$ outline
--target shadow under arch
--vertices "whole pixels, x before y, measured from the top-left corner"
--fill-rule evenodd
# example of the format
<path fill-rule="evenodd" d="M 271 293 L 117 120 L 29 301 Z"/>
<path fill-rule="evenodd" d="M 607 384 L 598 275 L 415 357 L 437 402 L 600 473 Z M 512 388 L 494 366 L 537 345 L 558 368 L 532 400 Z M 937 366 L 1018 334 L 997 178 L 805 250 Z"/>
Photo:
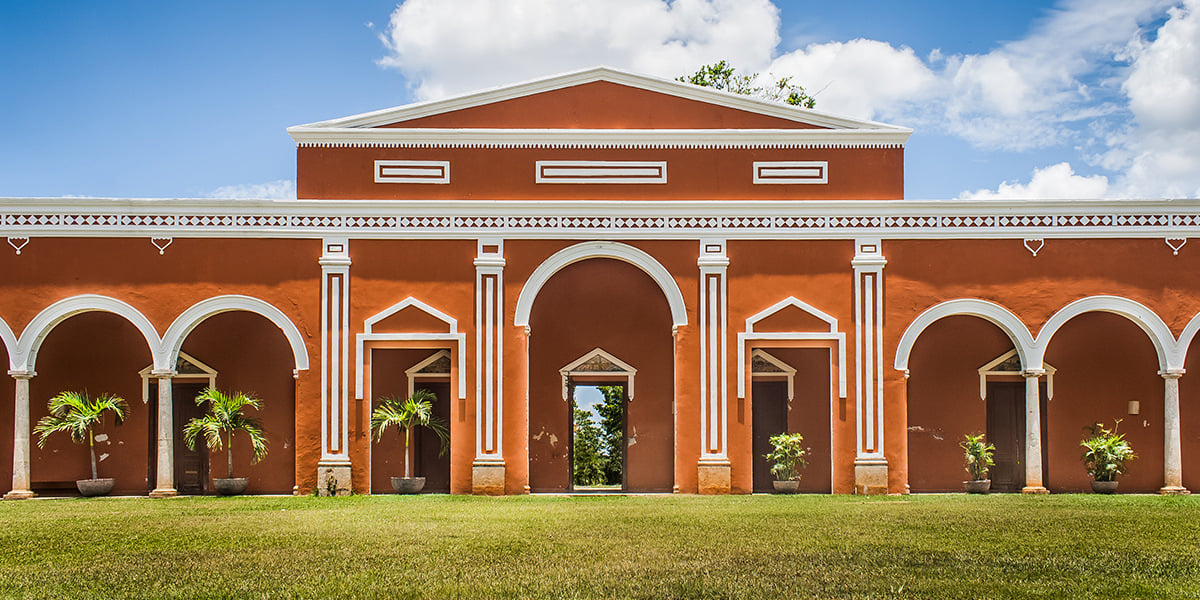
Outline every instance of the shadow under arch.
<path fill-rule="evenodd" d="M 1180 353 L 1175 338 L 1165 323 L 1153 310 L 1135 301 L 1122 297 L 1105 295 L 1087 297 L 1073 301 L 1054 313 L 1041 328 L 1035 341 L 1036 359 L 1039 367 L 1043 359 L 1045 351 L 1054 335 L 1072 318 L 1088 312 L 1106 312 L 1124 317 L 1132 322 L 1145 332 L 1154 346 L 1161 371 L 1172 368 L 1176 358 Z M 1182 368 L 1182 361 L 1178 361 L 1178 368 Z"/>
<path fill-rule="evenodd" d="M 914 345 L 922 332 L 935 322 L 946 317 L 958 315 L 974 316 L 990 322 L 999 328 L 1010 338 L 1021 359 L 1022 366 L 1027 369 L 1041 368 L 1041 354 L 1036 352 L 1035 342 L 1027 327 L 1018 317 L 1006 308 L 996 303 L 984 300 L 967 298 L 945 301 L 925 310 L 906 328 L 898 344 L 894 365 L 895 370 L 907 371 L 909 359 Z"/>
<path fill-rule="evenodd" d="M 289 343 L 297 370 L 307 370 L 309 366 L 308 354 L 302 335 L 296 326 L 284 313 L 274 306 L 257 298 L 241 295 L 224 295 L 205 299 L 191 306 L 177 317 L 164 334 L 160 350 L 155 356 L 156 365 L 174 365 L 184 342 L 190 332 L 208 318 L 225 312 L 240 311 L 255 313 L 267 319 L 280 329 Z"/>
<path fill-rule="evenodd" d="M 84 294 L 57 301 L 37 314 L 26 327 L 17 343 L 15 357 L 10 352 L 10 363 L 15 370 L 33 372 L 36 366 L 36 359 L 39 348 L 54 327 L 71 317 L 82 313 L 96 311 L 113 313 L 124 318 L 136 327 L 146 341 L 156 368 L 164 368 L 171 363 L 159 362 L 161 341 L 155 328 L 143 314 L 132 306 L 122 301 L 106 296 L 91 294 Z"/>

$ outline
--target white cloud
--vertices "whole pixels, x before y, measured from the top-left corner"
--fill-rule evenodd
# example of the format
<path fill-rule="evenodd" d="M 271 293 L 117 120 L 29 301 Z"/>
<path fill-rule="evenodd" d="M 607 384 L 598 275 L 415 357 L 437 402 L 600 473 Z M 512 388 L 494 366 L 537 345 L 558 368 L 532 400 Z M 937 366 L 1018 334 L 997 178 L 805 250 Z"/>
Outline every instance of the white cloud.
<path fill-rule="evenodd" d="M 1065 162 L 1040 169 L 1035 169 L 1028 184 L 1015 183 L 1006 181 L 1000 184 L 995 191 L 983 189 L 960 194 L 959 199 L 985 200 L 1010 199 L 1085 199 L 1106 197 L 1109 192 L 1109 181 L 1104 175 L 1085 176 L 1076 175 L 1070 164 Z"/>
<path fill-rule="evenodd" d="M 277 180 L 264 183 L 223 186 L 212 191 L 208 196 L 212 198 L 253 199 L 296 199 L 296 189 L 294 180 Z"/>
<path fill-rule="evenodd" d="M 551 0 L 406 0 L 392 13 L 383 41 L 391 53 L 378 62 L 400 70 L 414 85 L 417 98 L 428 99 L 602 64 L 665 77 L 675 77 L 721 59 L 748 70 L 757 70 L 768 64 L 779 41 L 779 10 L 768 0 Z"/>

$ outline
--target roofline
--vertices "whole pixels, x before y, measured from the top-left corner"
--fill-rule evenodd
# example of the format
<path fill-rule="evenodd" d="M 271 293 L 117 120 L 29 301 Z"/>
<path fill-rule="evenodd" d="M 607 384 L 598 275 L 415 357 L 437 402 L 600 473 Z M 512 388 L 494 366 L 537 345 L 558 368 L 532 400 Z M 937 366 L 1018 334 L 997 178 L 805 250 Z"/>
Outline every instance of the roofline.
<path fill-rule="evenodd" d="M 645 148 L 678 147 L 713 148 L 762 147 L 788 148 L 801 147 L 902 147 L 911 135 L 912 129 L 896 128 L 887 130 L 831 129 L 460 129 L 438 128 L 377 128 L 369 129 L 297 126 L 289 128 L 288 132 L 298 146 L 333 147 L 349 146 L 386 147 L 590 147 L 610 148 L 631 147 Z"/>
<path fill-rule="evenodd" d="M 604 66 L 599 66 L 502 86 L 494 87 L 441 99 L 421 102 L 323 121 L 290 127 L 289 133 L 294 129 L 331 128 L 370 128 L 483 105 L 597 81 L 608 81 L 678 97 L 803 123 L 838 129 L 908 130 L 906 128 L 763 100 L 752 97 Z"/>

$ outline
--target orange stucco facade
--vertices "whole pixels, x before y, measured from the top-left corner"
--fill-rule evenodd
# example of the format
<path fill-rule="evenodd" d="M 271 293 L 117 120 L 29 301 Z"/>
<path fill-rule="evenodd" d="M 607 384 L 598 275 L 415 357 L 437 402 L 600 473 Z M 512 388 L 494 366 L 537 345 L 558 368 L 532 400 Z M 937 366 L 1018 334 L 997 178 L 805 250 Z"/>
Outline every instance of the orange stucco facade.
<path fill-rule="evenodd" d="M 573 386 L 625 385 L 623 491 L 738 494 L 767 489 L 759 448 L 772 432 L 801 432 L 810 450 L 800 489 L 813 493 L 897 493 L 960 490 L 966 475 L 959 443 L 966 434 L 986 432 L 1006 454 L 994 477 L 1004 491 L 1083 492 L 1090 484 L 1078 456 L 1084 426 L 1117 421 L 1139 455 L 1121 481 L 1122 491 L 1178 493 L 1200 485 L 1200 385 L 1191 385 L 1191 341 L 1200 325 L 1200 253 L 1181 244 L 1200 227 L 1200 203 L 1192 201 L 916 202 L 904 200 L 904 147 L 909 131 L 606 69 L 595 69 L 464 96 L 296 127 L 298 201 L 0 199 L 0 224 L 13 251 L 0 254 L 0 355 L 8 361 L 11 383 L 0 387 L 0 476 L 11 498 L 72 493 L 75 480 L 90 477 L 87 446 L 30 435 L 52 396 L 67 389 L 120 395 L 130 401 L 129 419 L 97 431 L 98 470 L 122 494 L 211 493 L 209 479 L 226 475 L 225 453 L 183 450 L 178 430 L 202 384 L 259 396 L 270 453 L 253 465 L 243 439 L 233 438 L 234 473 L 252 479 L 248 493 L 387 493 L 410 448 L 394 431 L 375 442 L 369 416 L 385 397 L 403 397 L 418 388 L 434 391 L 451 440 L 444 455 L 430 434 L 413 441 L 410 458 L 433 492 L 496 494 L 570 493 Z"/>

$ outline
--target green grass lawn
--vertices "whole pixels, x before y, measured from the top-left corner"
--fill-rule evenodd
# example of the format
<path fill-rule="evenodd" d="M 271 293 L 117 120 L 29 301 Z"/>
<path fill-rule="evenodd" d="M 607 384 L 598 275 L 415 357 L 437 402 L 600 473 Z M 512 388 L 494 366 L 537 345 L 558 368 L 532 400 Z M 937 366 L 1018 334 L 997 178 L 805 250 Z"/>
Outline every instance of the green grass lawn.
<path fill-rule="evenodd" d="M 313 498 L 58 499 L 0 503 L 0 596 L 37 598 L 82 597 L 153 598 L 184 597 L 239 598 L 1022 598 L 1200 598 L 1200 497 L 1056 495 L 1030 498 L 1017 495 L 877 497 L 801 496 L 652 497 L 452 497 L 448 496 Z"/>

